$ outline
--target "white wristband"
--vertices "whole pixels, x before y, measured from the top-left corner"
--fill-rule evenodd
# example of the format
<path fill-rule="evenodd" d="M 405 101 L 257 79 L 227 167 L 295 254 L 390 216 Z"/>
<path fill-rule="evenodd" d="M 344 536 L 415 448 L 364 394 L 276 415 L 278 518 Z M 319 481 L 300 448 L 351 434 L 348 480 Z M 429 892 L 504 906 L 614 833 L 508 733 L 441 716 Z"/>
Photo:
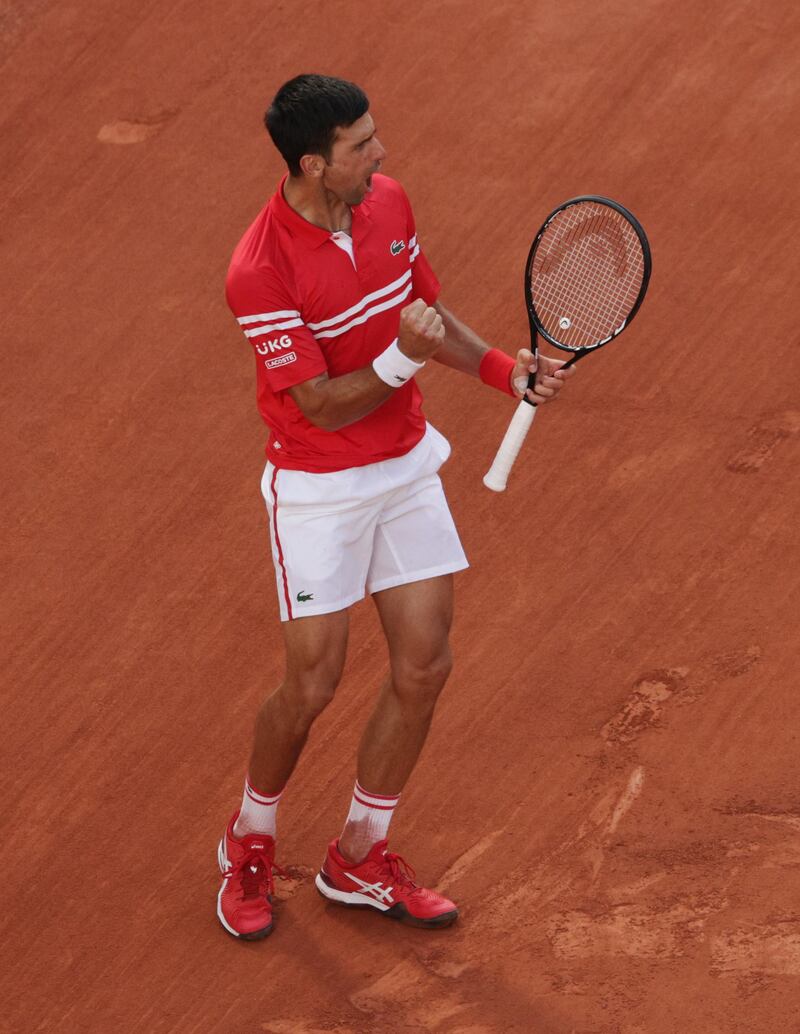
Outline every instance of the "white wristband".
<path fill-rule="evenodd" d="M 390 386 L 396 388 L 402 386 L 424 367 L 425 363 L 419 363 L 409 358 L 400 351 L 398 345 L 398 339 L 395 339 L 383 352 L 374 359 L 372 365 L 375 372 L 380 379 Z"/>

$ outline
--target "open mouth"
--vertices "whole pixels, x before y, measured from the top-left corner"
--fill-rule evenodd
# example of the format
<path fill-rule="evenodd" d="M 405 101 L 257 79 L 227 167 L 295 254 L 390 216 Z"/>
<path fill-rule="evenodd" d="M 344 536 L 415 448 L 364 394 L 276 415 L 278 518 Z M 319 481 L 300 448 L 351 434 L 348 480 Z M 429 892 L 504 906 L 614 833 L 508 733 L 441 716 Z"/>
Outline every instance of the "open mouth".
<path fill-rule="evenodd" d="M 367 190 L 370 191 L 372 190 L 372 183 L 374 174 L 380 171 L 380 165 L 378 165 L 373 171 L 366 179 Z"/>

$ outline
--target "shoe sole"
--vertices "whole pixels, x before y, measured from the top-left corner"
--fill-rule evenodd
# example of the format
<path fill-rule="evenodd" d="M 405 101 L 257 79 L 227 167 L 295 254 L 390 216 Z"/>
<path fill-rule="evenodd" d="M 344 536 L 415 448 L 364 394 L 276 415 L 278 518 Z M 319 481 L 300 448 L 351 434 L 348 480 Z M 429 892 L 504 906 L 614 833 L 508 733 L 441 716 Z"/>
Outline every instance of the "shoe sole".
<path fill-rule="evenodd" d="M 217 915 L 220 922 L 223 927 L 228 934 L 237 939 L 249 941 L 256 941 L 264 939 L 271 934 L 274 928 L 274 922 L 270 922 L 269 926 L 257 931 L 246 933 L 239 932 L 229 925 L 222 912 L 222 895 L 224 888 L 224 881 L 223 885 L 220 889 L 217 900 Z M 223 874 L 226 870 L 224 848 L 223 842 L 220 841 L 218 852 L 218 862 L 220 870 Z M 272 900 L 271 897 L 267 897 L 271 905 Z"/>
<path fill-rule="evenodd" d="M 370 899 L 365 895 L 354 892 L 343 892 L 329 884 L 320 871 L 315 878 L 315 885 L 320 895 L 328 901 L 349 908 L 370 910 L 404 924 L 420 928 L 439 929 L 448 927 L 458 919 L 459 914 L 457 909 L 429 918 L 414 917 L 402 902 L 398 902 L 390 907 Z"/>

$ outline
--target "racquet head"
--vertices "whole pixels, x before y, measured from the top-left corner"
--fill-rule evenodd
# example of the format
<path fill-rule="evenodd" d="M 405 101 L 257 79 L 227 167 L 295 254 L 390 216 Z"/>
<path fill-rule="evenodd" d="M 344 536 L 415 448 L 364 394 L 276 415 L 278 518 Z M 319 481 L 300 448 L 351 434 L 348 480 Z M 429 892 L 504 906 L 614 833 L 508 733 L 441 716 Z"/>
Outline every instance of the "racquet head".
<path fill-rule="evenodd" d="M 530 249 L 525 272 L 525 293 L 533 343 L 536 332 L 556 347 L 574 353 L 571 363 L 612 340 L 631 322 L 644 298 L 651 272 L 650 248 L 645 232 L 634 216 L 617 202 L 599 196 L 582 196 L 567 201 L 552 212 L 537 235 Z"/>

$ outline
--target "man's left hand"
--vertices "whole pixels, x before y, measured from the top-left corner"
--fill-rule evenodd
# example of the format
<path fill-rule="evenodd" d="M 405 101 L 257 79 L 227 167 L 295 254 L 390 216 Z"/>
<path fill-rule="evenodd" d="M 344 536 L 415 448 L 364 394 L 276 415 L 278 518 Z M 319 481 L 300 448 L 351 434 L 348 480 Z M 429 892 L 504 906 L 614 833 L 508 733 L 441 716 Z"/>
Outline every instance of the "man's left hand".
<path fill-rule="evenodd" d="M 512 387 L 519 398 L 526 396 L 530 401 L 540 404 L 556 399 L 566 380 L 575 374 L 575 366 L 562 370 L 566 360 L 556 360 L 539 353 L 537 359 L 529 349 L 520 349 L 517 356 L 516 364 L 511 376 Z M 528 374 L 536 371 L 536 383 L 533 391 L 527 389 Z"/>

